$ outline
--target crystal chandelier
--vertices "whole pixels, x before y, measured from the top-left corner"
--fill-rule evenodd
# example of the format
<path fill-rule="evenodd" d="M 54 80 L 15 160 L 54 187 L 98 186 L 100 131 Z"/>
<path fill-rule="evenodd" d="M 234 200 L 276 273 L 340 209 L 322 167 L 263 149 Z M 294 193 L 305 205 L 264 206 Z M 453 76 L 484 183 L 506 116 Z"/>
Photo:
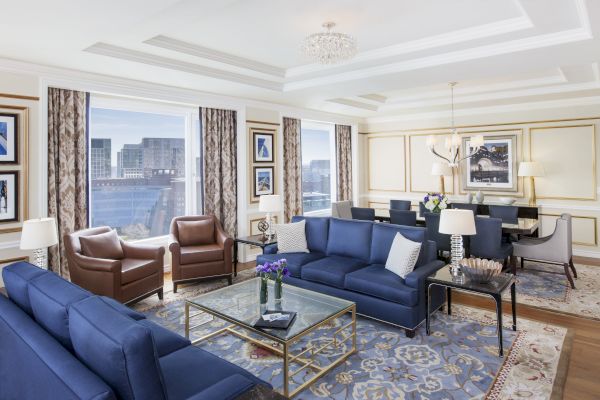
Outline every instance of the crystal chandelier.
<path fill-rule="evenodd" d="M 451 91 L 451 136 L 445 140 L 445 148 L 448 155 L 447 157 L 442 155 L 435 149 L 436 142 L 436 138 L 433 134 L 427 138 L 426 144 L 432 154 L 446 161 L 450 167 L 457 167 L 460 162 L 476 155 L 484 147 L 484 139 L 482 135 L 478 135 L 470 138 L 470 143 L 465 156 L 459 159 L 459 157 L 461 142 L 461 138 L 455 127 L 454 118 L 454 86 L 456 86 L 457 82 L 450 82 L 449 84 Z"/>
<path fill-rule="evenodd" d="M 312 34 L 305 38 L 302 44 L 302 49 L 305 54 L 322 64 L 334 64 L 354 57 L 357 52 L 357 46 L 356 41 L 352 36 L 345 34 L 331 31 L 336 24 L 333 22 L 325 22 L 322 26 L 327 30 L 324 32 Z"/>

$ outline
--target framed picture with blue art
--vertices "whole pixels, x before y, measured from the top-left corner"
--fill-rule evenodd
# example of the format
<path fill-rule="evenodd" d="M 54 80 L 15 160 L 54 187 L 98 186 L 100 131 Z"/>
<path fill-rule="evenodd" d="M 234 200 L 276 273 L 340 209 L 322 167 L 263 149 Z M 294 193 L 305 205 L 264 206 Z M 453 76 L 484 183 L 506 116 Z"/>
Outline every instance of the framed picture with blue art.
<path fill-rule="evenodd" d="M 0 223 L 11 222 L 19 221 L 19 171 L 0 171 Z"/>
<path fill-rule="evenodd" d="M 273 141 L 274 135 L 270 133 L 261 132 L 253 131 L 254 153 L 254 162 L 274 162 L 274 150 Z"/>
<path fill-rule="evenodd" d="M 254 167 L 254 196 L 257 197 L 263 195 L 269 195 L 274 193 L 274 167 Z"/>
<path fill-rule="evenodd" d="M 0 113 L 0 164 L 18 164 L 18 138 L 19 134 L 18 127 L 18 115 L 16 114 Z"/>

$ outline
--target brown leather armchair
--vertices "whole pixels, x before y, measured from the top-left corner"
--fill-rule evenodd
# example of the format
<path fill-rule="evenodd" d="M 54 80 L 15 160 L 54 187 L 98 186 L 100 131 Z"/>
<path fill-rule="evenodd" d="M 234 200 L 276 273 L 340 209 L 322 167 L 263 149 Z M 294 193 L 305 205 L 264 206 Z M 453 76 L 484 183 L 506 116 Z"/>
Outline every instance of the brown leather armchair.
<path fill-rule="evenodd" d="M 232 284 L 232 259 L 233 239 L 227 236 L 218 220 L 213 216 L 185 216 L 175 218 L 171 221 L 169 247 L 172 257 L 171 268 L 172 266 L 173 290 L 177 293 L 177 285 L 183 283 L 210 279 L 227 278 L 229 284 Z"/>
<path fill-rule="evenodd" d="M 119 240 L 122 250 L 122 254 L 113 258 L 106 256 L 90 257 L 83 254 L 80 237 L 91 237 L 111 232 L 111 227 L 97 227 L 76 232 L 64 236 L 65 249 L 70 271 L 71 281 L 95 294 L 111 297 L 123 303 L 130 304 L 157 293 L 159 298 L 163 300 L 164 266 L 164 247 L 133 244 Z M 107 256 L 110 251 L 106 250 Z"/>

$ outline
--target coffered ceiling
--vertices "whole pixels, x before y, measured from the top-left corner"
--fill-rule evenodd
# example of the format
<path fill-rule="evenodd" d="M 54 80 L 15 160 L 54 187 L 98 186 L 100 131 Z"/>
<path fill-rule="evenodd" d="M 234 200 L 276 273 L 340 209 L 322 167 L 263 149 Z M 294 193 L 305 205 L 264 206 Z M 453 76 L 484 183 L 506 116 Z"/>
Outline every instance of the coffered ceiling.
<path fill-rule="evenodd" d="M 456 91 L 456 106 L 465 108 L 523 102 L 600 96 L 600 0 L 309 0 L 297 1 L 265 0 L 106 0 L 102 1 L 82 0 L 20 0 L 3 5 L 6 17 L 0 26 L 0 55 L 7 58 L 110 75 L 363 117 L 383 118 L 390 116 L 447 110 L 449 100 L 448 81 L 460 81 Z M 301 54 L 299 47 L 304 37 L 321 29 L 321 22 L 334 20 L 339 31 L 353 35 L 358 41 L 359 53 L 354 59 L 338 65 L 324 66 L 312 63 Z"/>

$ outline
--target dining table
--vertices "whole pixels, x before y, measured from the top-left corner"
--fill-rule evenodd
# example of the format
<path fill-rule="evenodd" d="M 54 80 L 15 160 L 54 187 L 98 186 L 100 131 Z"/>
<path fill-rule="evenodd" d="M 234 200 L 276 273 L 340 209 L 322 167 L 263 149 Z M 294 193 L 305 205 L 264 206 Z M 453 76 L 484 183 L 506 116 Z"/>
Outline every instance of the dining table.
<path fill-rule="evenodd" d="M 514 234 L 519 236 L 523 235 L 526 236 L 535 236 L 539 227 L 539 220 L 532 218 L 518 218 L 517 222 L 513 223 L 507 222 L 502 222 L 502 230 L 503 234 Z M 385 209 L 375 209 L 375 220 L 390 223 L 390 217 L 389 210 Z M 417 212 L 417 218 L 416 220 L 417 226 L 425 226 L 425 218 Z M 477 216 L 487 218 L 490 216 L 484 215 Z"/>

